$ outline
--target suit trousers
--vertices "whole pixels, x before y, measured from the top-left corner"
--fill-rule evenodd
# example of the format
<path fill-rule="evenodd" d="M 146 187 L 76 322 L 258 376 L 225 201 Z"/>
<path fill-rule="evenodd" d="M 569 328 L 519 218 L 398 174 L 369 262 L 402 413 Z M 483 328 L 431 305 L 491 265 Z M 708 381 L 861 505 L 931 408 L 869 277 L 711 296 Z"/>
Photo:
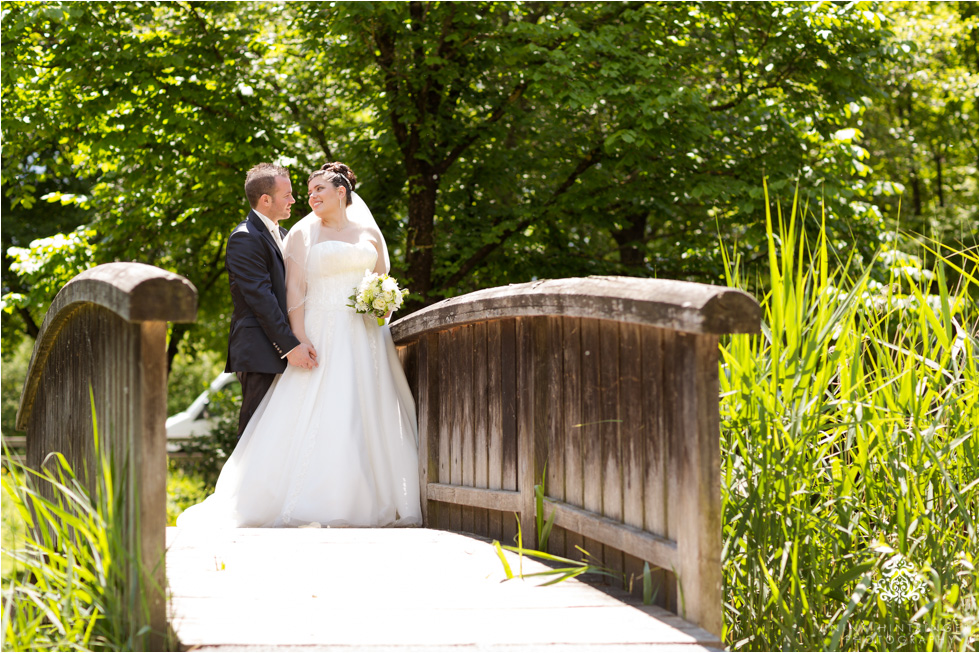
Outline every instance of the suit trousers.
<path fill-rule="evenodd" d="M 267 392 L 278 375 L 273 373 L 237 372 L 236 374 L 242 386 L 242 400 L 237 437 L 239 441 L 248 423 Z"/>

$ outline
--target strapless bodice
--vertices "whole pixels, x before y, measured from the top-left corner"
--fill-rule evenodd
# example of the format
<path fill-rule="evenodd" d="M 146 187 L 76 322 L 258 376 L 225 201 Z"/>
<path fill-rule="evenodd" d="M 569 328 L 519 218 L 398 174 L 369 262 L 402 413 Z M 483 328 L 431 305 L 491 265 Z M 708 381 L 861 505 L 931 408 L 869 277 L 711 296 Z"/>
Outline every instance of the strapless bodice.
<path fill-rule="evenodd" d="M 317 244 L 311 250 L 308 262 L 307 295 L 307 308 L 346 308 L 351 296 L 367 271 L 373 270 L 377 260 L 377 250 L 370 242 L 348 243 L 341 241 L 328 240 Z"/>

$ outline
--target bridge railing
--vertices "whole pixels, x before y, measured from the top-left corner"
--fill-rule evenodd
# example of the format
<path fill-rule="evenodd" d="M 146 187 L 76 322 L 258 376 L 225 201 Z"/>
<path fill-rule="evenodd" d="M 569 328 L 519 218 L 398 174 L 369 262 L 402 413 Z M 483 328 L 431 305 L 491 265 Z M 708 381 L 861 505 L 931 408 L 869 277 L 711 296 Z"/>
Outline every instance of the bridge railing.
<path fill-rule="evenodd" d="M 27 465 L 39 470 L 49 452 L 61 452 L 80 478 L 96 479 L 94 466 L 92 400 L 93 396 L 102 450 L 112 455 L 123 484 L 127 550 L 138 553 L 145 566 L 143 581 L 149 613 L 149 625 L 155 634 L 149 641 L 153 650 L 162 650 L 166 621 L 164 552 L 166 519 L 167 322 L 194 322 L 197 311 L 197 291 L 189 281 L 177 275 L 141 263 L 109 263 L 81 273 L 64 286 L 50 306 L 37 337 L 17 417 L 17 428 L 27 432 Z M 131 618 L 140 623 L 145 617 L 139 609 Z M 140 605 L 139 597 L 129 597 L 127 605 Z"/>
<path fill-rule="evenodd" d="M 720 637 L 722 621 L 718 340 L 722 334 L 759 332 L 761 308 L 751 296 L 734 289 L 682 282 L 617 277 L 548 280 L 484 290 L 440 302 L 392 324 L 392 333 L 417 402 L 420 431 L 420 479 L 425 526 L 511 540 L 516 532 L 514 513 L 519 515 L 525 546 L 536 546 L 534 485 L 545 481 L 545 515 L 557 514 L 548 548 L 553 553 L 578 559 L 580 546 L 606 566 L 640 578 L 644 560 L 656 568 L 657 602 Z"/>

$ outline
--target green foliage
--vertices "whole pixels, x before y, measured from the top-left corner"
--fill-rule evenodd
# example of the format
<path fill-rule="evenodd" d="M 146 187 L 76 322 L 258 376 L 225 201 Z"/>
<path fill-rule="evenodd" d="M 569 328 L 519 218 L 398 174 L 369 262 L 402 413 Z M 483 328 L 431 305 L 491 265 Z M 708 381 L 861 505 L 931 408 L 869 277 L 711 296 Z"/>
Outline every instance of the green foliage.
<path fill-rule="evenodd" d="M 720 268 L 710 269 L 719 225 L 728 239 L 751 233 L 739 246 L 762 246 L 762 199 L 756 183 L 760 166 L 775 178 L 794 178 L 802 169 L 814 183 L 827 182 L 831 191 L 850 174 L 853 150 L 835 135 L 854 121 L 842 108 L 872 91 L 869 82 L 889 34 L 871 5 L 755 3 L 563 3 L 495 4 L 423 3 L 375 5 L 349 3 L 327 11 L 315 5 L 297 5 L 301 30 L 320 70 L 341 70 L 337 78 L 323 77 L 330 94 L 364 110 L 375 158 L 389 157 L 383 169 L 409 190 L 403 277 L 424 297 L 451 295 L 464 290 L 539 277 L 575 276 L 596 272 L 719 279 Z M 868 236 L 874 234 L 876 215 L 848 225 L 855 214 L 844 197 L 834 208 L 834 227 Z"/>
<path fill-rule="evenodd" d="M 2 514 L 2 526 L 0 532 L 0 551 L 6 552 L 24 549 L 25 544 L 26 524 L 12 501 L 1 501 L 0 506 L 0 514 Z M 2 571 L 0 578 L 4 585 L 16 576 L 21 576 L 24 568 L 8 555 L 0 555 L 0 564 Z M 5 464 L 0 470 L 0 474 L 6 477 L 10 473 Z"/>
<path fill-rule="evenodd" d="M 25 339 L 17 344 L 12 350 L 3 350 L 3 373 L 0 382 L 0 432 L 3 436 L 18 435 L 24 435 L 24 433 L 16 430 L 16 417 L 31 355 L 33 342 Z"/>
<path fill-rule="evenodd" d="M 778 191 L 800 175 L 825 197 L 831 250 L 857 250 L 869 261 L 881 229 L 880 195 L 861 184 L 875 165 L 867 138 L 888 138 L 863 122 L 865 114 L 886 101 L 875 87 L 884 71 L 917 65 L 892 32 L 891 14 L 873 3 L 427 3 L 111 3 L 5 2 L 3 8 L 3 179 L 5 235 L 12 222 L 18 248 L 41 236 L 73 233 L 82 215 L 92 263 L 136 259 L 188 276 L 200 293 L 200 321 L 173 329 L 172 339 L 221 352 L 230 308 L 223 267 L 224 239 L 247 209 L 240 189 L 245 170 L 257 161 L 276 160 L 292 165 L 295 193 L 301 197 L 306 172 L 326 160 L 344 159 L 359 173 L 363 193 L 391 244 L 394 272 L 423 304 L 469 290 L 536 278 L 608 273 L 718 281 L 722 278 L 718 237 L 749 265 L 765 260 L 764 199 L 756 181 L 763 169 Z M 5 275 L 4 341 L 40 321 L 52 288 L 12 271 Z M 59 212 L 43 234 L 17 231 L 38 218 L 44 204 Z M 42 272 L 61 263 L 38 252 L 30 256 Z M 976 141 L 960 140 L 956 156 L 975 154 Z M 973 96 L 952 85 L 948 106 Z"/>
<path fill-rule="evenodd" d="M 60 289 L 75 276 L 93 266 L 95 248 L 91 241 L 96 232 L 83 226 L 68 234 L 57 234 L 53 236 L 33 240 L 27 248 L 11 247 L 5 251 L 5 260 L 9 261 L 9 272 L 16 277 L 18 283 L 26 292 L 7 292 L 0 301 L 0 306 L 5 316 L 19 315 L 39 326 L 44 314 L 33 316 L 30 309 L 37 306 L 47 306 Z"/>
<path fill-rule="evenodd" d="M 545 519 L 544 496 L 544 478 L 542 478 L 542 483 L 534 486 L 535 498 L 535 512 L 537 536 L 537 544 L 540 550 L 547 551 L 551 533 L 556 515 L 554 511 Z M 544 470 L 541 475 L 544 476 Z"/>
<path fill-rule="evenodd" d="M 128 550 L 125 535 L 130 529 L 122 503 L 125 491 L 109 457 L 100 451 L 97 431 L 95 438 L 95 460 L 100 462 L 93 489 L 75 474 L 61 454 L 54 454 L 42 472 L 36 472 L 16 463 L 9 463 L 1 480 L 5 506 L 14 506 L 19 518 L 28 527 L 23 548 L 4 549 L 3 555 L 17 564 L 11 578 L 3 578 L 3 626 L 0 643 L 7 651 L 107 650 L 111 651 L 148 650 L 148 629 L 137 624 L 149 622 L 141 588 L 141 563 L 138 552 Z"/>
<path fill-rule="evenodd" d="M 195 347 L 191 341 L 186 340 L 181 343 L 178 353 L 173 359 L 170 373 L 168 377 L 167 414 L 172 415 L 186 409 L 201 393 L 205 391 L 224 369 L 225 359 L 224 349 L 219 352 L 205 349 L 199 346 Z"/>
<path fill-rule="evenodd" d="M 978 198 L 977 176 L 978 76 L 977 5 L 971 2 L 887 2 L 881 8 L 892 23 L 898 41 L 894 46 L 901 54 L 887 63 L 879 83 L 888 100 L 872 104 L 862 119 L 869 153 L 869 189 L 906 230 L 924 235 L 955 248 L 957 243 L 977 244 Z"/>
<path fill-rule="evenodd" d="M 824 230 L 818 232 L 812 250 L 801 230 L 813 222 L 807 207 L 794 204 L 790 213 L 768 222 L 769 289 L 763 300 L 763 336 L 736 336 L 722 346 L 721 403 L 726 644 L 737 650 L 972 650 L 978 645 L 977 603 L 978 415 L 977 250 L 933 250 L 937 267 L 924 270 L 896 257 L 885 285 L 869 277 L 869 265 L 833 259 Z M 922 582 L 921 595 L 907 591 L 889 599 L 889 571 L 895 565 L 908 565 L 913 583 Z M 953 258 L 968 264 L 956 272 L 960 285 L 948 287 Z M 730 267 L 729 285 L 743 285 L 737 259 Z"/>
<path fill-rule="evenodd" d="M 583 555 L 583 559 L 578 561 L 548 553 L 543 550 L 524 548 L 520 519 L 515 515 L 517 522 L 517 546 L 501 545 L 498 540 L 493 542 L 496 552 L 502 564 L 507 579 L 511 580 L 516 577 L 521 579 L 541 577 L 547 579 L 541 586 L 546 586 L 572 579 L 588 574 L 596 574 L 624 580 L 620 575 L 606 568 L 591 561 L 591 555 L 580 547 L 576 547 Z M 525 555 L 547 562 L 550 568 L 540 572 L 524 573 L 523 568 L 523 559 Z M 514 574 L 504 553 L 504 549 L 518 554 L 519 564 L 518 573 Z"/>
<path fill-rule="evenodd" d="M 179 465 L 171 459 L 168 464 L 167 499 L 167 526 L 176 526 L 176 518 L 188 507 L 203 502 L 209 493 L 209 486 L 200 476 L 183 466 Z M 213 490 L 213 481 L 210 487 Z"/>
<path fill-rule="evenodd" d="M 652 605 L 654 599 L 656 595 L 653 585 L 651 569 L 648 562 L 644 562 L 642 574 L 642 589 L 643 605 Z"/>
<path fill-rule="evenodd" d="M 142 261 L 176 271 L 191 279 L 200 294 L 205 342 L 218 336 L 230 303 L 223 283 L 223 240 L 247 210 L 241 191 L 245 170 L 256 162 L 278 156 L 288 128 L 269 105 L 269 82 L 275 82 L 278 67 L 274 37 L 262 31 L 279 21 L 254 4 L 133 2 L 97 4 L 10 2 L 3 5 L 3 164 L 4 192 L 14 210 L 3 219 L 23 221 L 40 185 L 56 185 L 50 196 L 68 202 L 66 186 L 76 179 L 86 180 L 87 194 L 74 200 L 84 203 L 98 248 L 93 263 L 120 260 Z M 47 304 L 40 301 L 28 307 L 37 323 Z"/>
<path fill-rule="evenodd" d="M 181 447 L 182 458 L 177 463 L 181 469 L 198 477 L 207 491 L 213 491 L 222 467 L 233 451 L 237 443 L 238 420 L 241 404 L 241 386 L 235 382 L 225 389 L 211 394 L 207 410 L 209 414 L 214 420 L 214 426 L 209 434 L 193 437 Z"/>

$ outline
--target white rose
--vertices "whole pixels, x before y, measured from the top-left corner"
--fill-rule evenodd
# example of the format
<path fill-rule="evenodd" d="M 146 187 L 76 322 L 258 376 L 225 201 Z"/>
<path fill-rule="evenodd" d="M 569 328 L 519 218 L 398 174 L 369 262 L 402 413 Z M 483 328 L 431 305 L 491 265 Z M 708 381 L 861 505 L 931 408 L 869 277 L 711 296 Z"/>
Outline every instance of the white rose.
<path fill-rule="evenodd" d="M 372 306 L 379 311 L 386 311 L 387 302 L 385 301 L 384 297 L 378 297 L 372 302 Z"/>
<path fill-rule="evenodd" d="M 382 283 L 382 290 L 387 293 L 397 292 L 397 284 L 395 280 L 390 277 L 386 277 Z"/>

